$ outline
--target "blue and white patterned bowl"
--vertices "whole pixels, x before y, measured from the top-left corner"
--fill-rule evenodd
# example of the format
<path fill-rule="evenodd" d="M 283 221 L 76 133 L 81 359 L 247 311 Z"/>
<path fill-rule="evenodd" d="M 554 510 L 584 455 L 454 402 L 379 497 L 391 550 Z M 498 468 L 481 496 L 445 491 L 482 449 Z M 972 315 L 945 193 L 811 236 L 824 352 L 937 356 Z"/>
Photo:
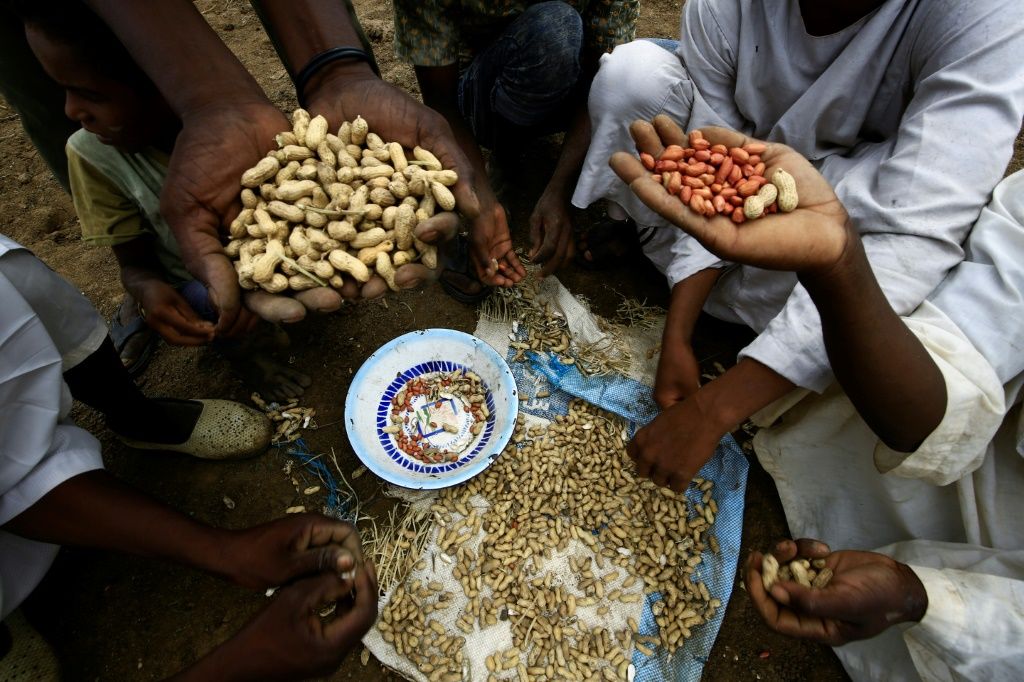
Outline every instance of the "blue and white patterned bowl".
<path fill-rule="evenodd" d="M 507 444 L 513 433 L 518 412 L 518 392 L 510 369 L 504 359 L 486 343 L 471 335 L 450 329 L 430 329 L 407 333 L 388 342 L 367 358 L 354 377 L 346 397 L 345 420 L 347 434 L 354 451 L 368 469 L 389 482 L 412 489 L 433 489 L 446 487 L 468 480 L 485 469 Z M 407 381 L 420 375 L 440 371 L 453 371 L 460 368 L 477 373 L 485 387 L 485 402 L 492 416 L 455 463 L 425 464 L 407 455 L 397 448 L 391 435 L 382 430 L 388 426 L 391 400 Z M 441 430 L 434 433 L 421 434 L 435 446 L 443 448 L 453 435 Z"/>

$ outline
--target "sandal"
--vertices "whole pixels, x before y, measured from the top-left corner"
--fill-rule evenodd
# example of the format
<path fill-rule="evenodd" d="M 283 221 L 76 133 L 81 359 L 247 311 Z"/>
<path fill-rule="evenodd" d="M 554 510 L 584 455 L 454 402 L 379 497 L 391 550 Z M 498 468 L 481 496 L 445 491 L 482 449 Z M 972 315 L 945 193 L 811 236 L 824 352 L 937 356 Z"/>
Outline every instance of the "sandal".
<path fill-rule="evenodd" d="M 618 221 L 607 217 L 580 231 L 577 237 L 577 253 L 574 259 L 577 266 L 583 269 L 595 271 L 615 269 L 640 251 L 640 243 L 635 222 L 629 218 Z M 592 255 L 589 260 L 585 255 L 588 251 Z"/>
<path fill-rule="evenodd" d="M 173 399 L 159 399 L 163 402 L 198 402 L 202 409 L 188 439 L 182 443 L 174 444 L 141 441 L 118 435 L 119 440 L 130 447 L 141 450 L 153 450 L 177 452 L 203 459 L 226 460 L 250 457 L 263 452 L 270 446 L 273 430 L 271 422 L 263 413 L 234 401 L 216 400 L 177 401 Z"/>
<path fill-rule="evenodd" d="M 460 234 L 456 236 L 454 243 L 444 258 L 443 269 L 439 278 L 439 282 L 446 293 L 458 302 L 468 305 L 474 305 L 484 300 L 490 295 L 491 287 L 483 284 L 474 272 L 469 254 L 470 248 L 468 237 Z M 475 283 L 480 288 L 476 291 L 471 291 L 470 287 Z M 462 280 L 465 284 L 456 283 L 453 279 Z"/>
<path fill-rule="evenodd" d="M 125 296 L 109 323 L 111 339 L 126 369 L 131 377 L 135 378 L 145 370 L 159 341 L 159 337 L 146 323 L 130 294 Z M 133 308 L 134 315 L 128 323 L 121 322 L 129 308 Z M 129 349 L 141 349 L 136 353 L 132 353 Z"/>

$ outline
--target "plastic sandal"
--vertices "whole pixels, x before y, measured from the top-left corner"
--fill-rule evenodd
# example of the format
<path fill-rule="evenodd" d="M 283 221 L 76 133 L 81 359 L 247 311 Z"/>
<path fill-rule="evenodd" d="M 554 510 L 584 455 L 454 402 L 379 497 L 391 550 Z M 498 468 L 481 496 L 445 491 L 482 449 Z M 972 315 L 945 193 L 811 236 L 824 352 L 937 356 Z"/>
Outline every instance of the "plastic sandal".
<path fill-rule="evenodd" d="M 212 399 L 191 401 L 202 404 L 202 410 L 189 438 L 184 443 L 172 444 L 141 441 L 119 436 L 123 443 L 135 449 L 168 451 L 186 454 L 202 459 L 221 460 L 240 459 L 263 453 L 271 445 L 272 425 L 264 413 L 233 401 Z M 160 399 L 164 401 L 173 399 Z"/>
<path fill-rule="evenodd" d="M 137 313 L 127 325 L 121 322 L 124 307 L 131 301 L 130 297 L 126 296 L 122 301 L 109 323 L 110 335 L 116 350 L 121 355 L 131 339 L 142 334 L 147 339 L 142 348 L 141 352 L 130 362 L 125 364 L 125 368 L 131 377 L 136 377 L 144 371 L 148 364 L 159 341 L 158 335 L 149 328 L 142 316 Z"/>

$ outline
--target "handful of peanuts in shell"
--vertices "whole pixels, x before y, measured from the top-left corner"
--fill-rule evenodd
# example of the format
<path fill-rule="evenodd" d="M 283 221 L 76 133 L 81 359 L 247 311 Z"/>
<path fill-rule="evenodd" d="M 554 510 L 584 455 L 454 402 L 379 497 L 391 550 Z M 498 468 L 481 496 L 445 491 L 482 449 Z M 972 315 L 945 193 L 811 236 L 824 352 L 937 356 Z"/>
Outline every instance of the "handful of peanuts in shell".
<path fill-rule="evenodd" d="M 342 288 L 349 277 L 361 286 L 378 274 L 392 291 L 400 289 L 395 280 L 396 268 L 418 261 L 430 269 L 437 268 L 437 247 L 420 241 L 414 234 L 415 225 L 432 217 L 437 210 L 452 211 L 456 202 L 450 188 L 459 181 L 455 170 L 446 170 L 432 153 L 417 146 L 411 152 L 411 160 L 401 144 L 382 140 L 361 117 L 342 123 L 336 134 L 330 133 L 327 120 L 298 108 L 292 114 L 293 128 L 276 136 L 278 147 L 241 176 L 243 210 L 231 224 L 225 252 L 233 261 L 241 287 L 251 290 L 259 288 L 274 294 L 323 287 Z"/>
<path fill-rule="evenodd" d="M 660 182 L 671 195 L 676 196 L 694 212 L 709 218 L 721 215 L 730 217 L 733 222 L 739 224 L 760 218 L 767 214 L 793 211 L 798 205 L 798 196 L 794 176 L 782 169 L 776 169 L 770 180 L 765 177 L 766 167 L 760 156 L 768 149 L 764 143 L 755 142 L 739 147 L 729 148 L 721 144 L 711 144 L 698 129 L 689 133 L 688 140 L 689 146 L 668 145 L 657 159 L 648 153 L 640 153 L 640 160 L 656 182 Z"/>
<path fill-rule="evenodd" d="M 825 559 L 816 559 L 812 560 L 797 558 L 785 565 L 781 565 L 776 557 L 770 553 L 765 553 L 762 560 L 762 581 L 765 591 L 770 593 L 771 587 L 778 581 L 793 581 L 805 587 L 819 589 L 826 587 L 833 577 L 833 571 L 827 567 Z"/>

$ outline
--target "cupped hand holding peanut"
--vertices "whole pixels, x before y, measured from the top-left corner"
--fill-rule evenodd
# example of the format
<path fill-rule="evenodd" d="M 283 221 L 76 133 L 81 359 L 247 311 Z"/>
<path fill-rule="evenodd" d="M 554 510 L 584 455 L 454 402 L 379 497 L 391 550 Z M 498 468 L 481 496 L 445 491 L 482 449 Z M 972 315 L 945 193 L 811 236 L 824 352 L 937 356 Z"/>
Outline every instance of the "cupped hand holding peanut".
<path fill-rule="evenodd" d="M 320 114 L 336 125 L 360 115 L 367 120 L 371 129 L 384 139 L 394 141 L 409 149 L 418 146 L 431 151 L 446 169 L 453 169 L 459 179 L 450 189 L 455 199 L 458 212 L 470 227 L 471 244 L 470 257 L 478 276 L 485 285 L 511 286 L 525 277 L 525 271 L 514 251 L 504 210 L 493 196 L 486 176 L 481 177 L 460 147 L 450 126 L 442 115 L 418 102 L 402 90 L 377 78 L 368 77 L 346 80 L 340 76 L 334 81 L 329 75 L 309 92 L 309 111 L 313 114 Z M 443 233 L 433 229 L 424 228 L 423 233 L 438 236 L 434 244 L 439 244 L 458 230 L 458 224 L 449 231 L 446 225 Z M 420 268 L 417 276 L 409 280 L 408 287 L 429 277 L 426 269 Z M 396 276 L 401 287 L 404 273 L 400 270 Z M 405 267 L 405 272 L 417 272 L 416 268 Z M 437 276 L 439 269 L 430 271 L 429 276 Z M 430 243 L 430 237 L 424 236 L 423 240 Z"/>
<path fill-rule="evenodd" d="M 652 175 L 658 168 L 650 162 L 661 158 L 669 147 L 691 148 L 691 137 L 667 116 L 660 115 L 651 122 L 637 121 L 631 125 L 631 133 L 643 160 L 628 152 L 617 152 L 609 162 L 619 176 L 648 207 L 695 238 L 710 251 L 723 259 L 768 269 L 798 271 L 828 267 L 838 261 L 848 242 L 847 214 L 829 184 L 805 158 L 786 145 L 758 141 L 728 129 L 711 127 L 692 132 L 694 142 L 711 156 L 711 147 L 759 151 L 756 177 L 748 188 L 743 184 L 752 181 L 736 178 L 735 194 L 711 193 L 710 188 L 724 168 L 723 164 L 717 165 L 710 184 L 697 176 L 713 196 L 709 199 L 683 182 L 671 192 L 663 172 L 659 183 Z M 715 200 L 729 202 L 732 196 L 754 197 L 778 187 L 774 182 L 760 182 L 759 178 L 775 178 L 781 184 L 787 183 L 785 176 L 775 176 L 778 170 L 784 170 L 799 190 L 799 205 L 782 205 L 784 197 L 762 197 L 762 214 L 753 220 L 735 213 L 736 205 L 729 207 L 715 206 Z M 779 202 L 779 212 L 763 214 L 763 205 Z M 735 171 L 725 170 L 725 180 Z M 680 172 L 680 179 L 691 176 Z M 731 158 L 733 169 L 739 166 Z"/>
<path fill-rule="evenodd" d="M 265 318 L 286 321 L 288 305 L 303 313 L 293 300 L 276 295 L 290 292 L 307 308 L 329 310 L 340 306 L 342 299 L 371 298 L 412 285 L 430 277 L 438 265 L 436 242 L 452 235 L 457 225 L 456 200 L 450 188 L 458 183 L 457 172 L 445 169 L 431 152 L 418 146 L 408 151 L 398 142 L 385 142 L 360 116 L 342 123 L 333 135 L 326 119 L 298 108 L 292 115 L 292 127 L 276 136 L 278 147 L 241 176 L 243 210 L 231 224 L 225 252 L 233 260 L 241 288 L 249 290 L 247 305 L 261 310 Z"/>
<path fill-rule="evenodd" d="M 745 585 L 753 605 L 770 628 L 788 636 L 817 641 L 834 646 L 872 637 L 899 623 L 920 621 L 928 607 L 927 592 L 912 568 L 881 553 L 847 550 L 833 552 L 823 541 L 804 539 L 779 541 L 769 553 L 752 552 L 746 564 Z"/>
<path fill-rule="evenodd" d="M 265 100 L 217 102 L 183 116 L 182 126 L 169 162 L 167 177 L 161 192 L 161 212 L 177 239 L 186 268 L 208 287 L 209 300 L 218 313 L 216 330 L 217 337 L 232 338 L 247 334 L 260 319 L 243 305 L 235 270 L 223 252 L 220 234 L 238 210 L 238 176 L 264 154 L 274 135 L 286 121 L 282 113 Z M 304 316 L 305 308 L 298 302 L 290 301 L 300 312 Z"/>

